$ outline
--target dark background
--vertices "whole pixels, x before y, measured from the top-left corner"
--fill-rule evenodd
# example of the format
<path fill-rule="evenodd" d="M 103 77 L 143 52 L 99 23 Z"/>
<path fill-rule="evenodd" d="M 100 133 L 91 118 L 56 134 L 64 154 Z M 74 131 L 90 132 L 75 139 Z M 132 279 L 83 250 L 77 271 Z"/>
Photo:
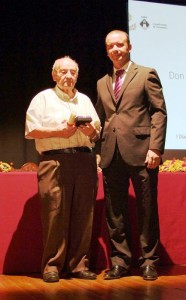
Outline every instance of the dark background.
<path fill-rule="evenodd" d="M 104 41 L 106 34 L 113 29 L 120 29 L 128 31 L 127 20 L 128 20 L 127 9 L 127 1 L 123 0 L 81 0 L 58 0 L 40 0 L 36 1 L 20 0 L 0 0 L 0 38 L 1 42 L 0 51 L 0 78 L 1 82 L 0 101 L 0 161 L 9 163 L 13 162 L 15 168 L 19 168 L 23 163 L 30 161 L 38 163 L 38 157 L 34 145 L 34 141 L 24 139 L 25 114 L 28 106 L 32 98 L 39 92 L 44 89 L 54 86 L 51 76 L 51 69 L 53 64 L 56 59 L 65 55 L 69 55 L 78 62 L 80 69 L 79 77 L 77 87 L 80 91 L 88 95 L 94 104 L 96 101 L 96 81 L 106 73 L 109 62 L 105 52 Z M 177 4 L 186 4 L 186 0 L 177 0 Z M 162 3 L 173 3 L 173 1 L 155 1 Z"/>

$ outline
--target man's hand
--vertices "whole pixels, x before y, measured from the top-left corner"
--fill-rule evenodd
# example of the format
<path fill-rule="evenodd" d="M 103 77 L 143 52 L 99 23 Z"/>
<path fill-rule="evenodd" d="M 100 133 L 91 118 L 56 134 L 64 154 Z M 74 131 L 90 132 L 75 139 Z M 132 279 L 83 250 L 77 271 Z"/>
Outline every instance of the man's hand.
<path fill-rule="evenodd" d="M 75 125 L 75 124 L 70 125 L 66 122 L 68 121 L 63 121 L 63 122 L 54 129 L 55 128 L 42 127 L 38 129 L 36 129 L 30 132 L 27 136 L 35 139 L 39 139 L 57 137 L 68 138 L 70 137 L 76 132 L 77 128 Z"/>
<path fill-rule="evenodd" d="M 69 125 L 67 122 L 67 127 L 62 130 L 60 136 L 60 137 L 64 138 L 68 138 L 74 135 L 77 129 L 78 128 L 74 125 L 76 124 Z"/>
<path fill-rule="evenodd" d="M 152 150 L 148 150 L 145 162 L 146 163 L 148 168 L 153 169 L 154 169 L 160 165 L 161 159 L 161 155 L 160 151 L 155 149 L 150 149 Z"/>
<path fill-rule="evenodd" d="M 87 136 L 91 139 L 92 139 L 97 136 L 97 134 L 96 129 L 90 124 L 92 123 L 86 123 L 83 125 L 78 126 L 78 128 L 83 134 Z"/>
<path fill-rule="evenodd" d="M 96 154 L 96 158 L 97 168 L 98 173 L 99 172 L 103 171 L 102 170 L 100 166 L 101 160 L 101 156 L 98 154 Z"/>

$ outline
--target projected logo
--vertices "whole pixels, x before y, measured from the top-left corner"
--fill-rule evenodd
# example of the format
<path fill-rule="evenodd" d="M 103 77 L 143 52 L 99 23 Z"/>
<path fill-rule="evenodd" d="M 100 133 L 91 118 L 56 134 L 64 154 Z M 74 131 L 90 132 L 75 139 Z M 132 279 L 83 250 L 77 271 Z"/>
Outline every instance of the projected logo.
<path fill-rule="evenodd" d="M 140 27 L 144 29 L 148 29 L 148 28 L 150 25 L 148 21 L 147 22 L 147 17 L 143 16 L 141 17 L 142 19 L 140 23 L 138 23 L 138 27 L 140 24 Z M 136 22 L 133 22 L 133 17 L 130 13 L 129 15 L 129 28 L 130 32 L 132 30 L 136 30 L 137 26 Z"/>
<path fill-rule="evenodd" d="M 151 24 L 148 20 L 147 16 L 143 15 L 141 15 L 141 21 L 140 23 L 133 21 L 133 17 L 132 14 L 129 14 L 129 31 L 132 31 L 137 29 L 137 27 L 141 27 L 142 29 L 147 30 L 148 28 L 155 29 L 168 29 L 168 27 L 166 23 L 156 22 L 151 22 Z"/>
<path fill-rule="evenodd" d="M 148 21 L 144 18 L 140 23 L 140 26 L 144 29 L 146 29 L 150 26 L 149 25 Z"/>

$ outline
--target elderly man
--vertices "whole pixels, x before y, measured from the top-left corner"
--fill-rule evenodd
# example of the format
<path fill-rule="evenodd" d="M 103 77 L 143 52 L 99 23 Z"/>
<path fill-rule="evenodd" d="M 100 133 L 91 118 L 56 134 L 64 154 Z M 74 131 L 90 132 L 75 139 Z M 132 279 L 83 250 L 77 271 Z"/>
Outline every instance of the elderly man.
<path fill-rule="evenodd" d="M 97 187 L 97 167 L 95 154 L 91 151 L 99 137 L 100 129 L 100 122 L 97 114 L 90 99 L 85 95 L 76 90 L 75 86 L 78 76 L 78 64 L 68 56 L 55 60 L 52 71 L 52 77 L 56 84 L 54 88 L 50 88 L 39 93 L 33 98 L 28 108 L 26 115 L 26 138 L 35 139 L 36 148 L 40 156 L 40 160 L 38 172 L 38 182 L 41 205 L 42 225 L 43 229 L 44 249 L 42 260 L 42 266 L 43 280 L 46 282 L 57 282 L 60 278 L 60 272 L 67 272 L 69 276 L 77 278 L 88 279 L 95 279 L 97 275 L 89 270 L 89 251 L 91 239 L 94 205 L 96 197 Z M 80 117 L 80 123 L 76 123 L 75 117 Z"/>

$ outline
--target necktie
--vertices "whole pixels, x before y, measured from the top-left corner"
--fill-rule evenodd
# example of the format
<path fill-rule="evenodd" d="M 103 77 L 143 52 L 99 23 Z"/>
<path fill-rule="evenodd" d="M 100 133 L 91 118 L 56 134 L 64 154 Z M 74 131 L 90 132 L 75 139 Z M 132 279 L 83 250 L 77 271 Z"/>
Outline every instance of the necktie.
<path fill-rule="evenodd" d="M 119 99 L 119 94 L 121 89 L 122 83 L 122 76 L 124 72 L 124 70 L 117 70 L 115 74 L 116 75 L 116 79 L 115 83 L 114 92 L 116 100 L 117 103 Z"/>

